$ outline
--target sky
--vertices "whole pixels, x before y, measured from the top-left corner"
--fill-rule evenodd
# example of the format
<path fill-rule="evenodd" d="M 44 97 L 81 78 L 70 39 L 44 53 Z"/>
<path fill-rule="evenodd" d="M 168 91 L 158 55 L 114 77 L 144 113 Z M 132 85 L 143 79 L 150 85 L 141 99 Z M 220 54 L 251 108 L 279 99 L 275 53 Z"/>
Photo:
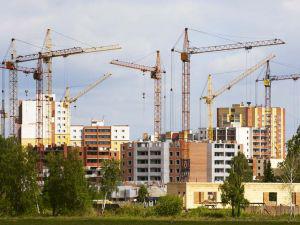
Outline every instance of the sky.
<path fill-rule="evenodd" d="M 93 0 L 85 1 L 74 0 L 58 1 L 14 0 L 10 1 L 0 0 L 0 19 L 1 23 L 0 44 L 0 57 L 4 59 L 12 37 L 16 39 L 17 54 L 23 55 L 40 51 L 47 28 L 52 30 L 53 49 L 60 49 L 78 46 L 83 47 L 117 44 L 122 45 L 122 50 L 79 55 L 53 59 L 53 89 L 57 100 L 61 99 L 67 86 L 71 86 L 71 96 L 75 95 L 87 85 L 93 82 L 105 73 L 110 71 L 113 75 L 87 94 L 80 98 L 72 109 L 72 124 L 90 125 L 91 119 L 104 119 L 107 125 L 129 124 L 131 131 L 131 139 L 140 138 L 143 132 L 153 133 L 153 82 L 148 74 L 108 64 L 113 58 L 153 66 L 155 62 L 155 50 L 161 50 L 162 64 L 166 71 L 164 81 L 165 109 L 163 119 L 164 130 L 181 130 L 181 64 L 179 55 L 170 51 L 175 46 L 179 51 L 182 47 L 182 38 L 178 40 L 185 27 L 190 28 L 189 37 L 191 46 L 201 47 L 221 44 L 277 38 L 283 39 L 287 44 L 279 46 L 258 48 L 247 51 L 243 50 L 195 55 L 191 57 L 191 126 L 193 130 L 207 125 L 206 106 L 198 101 L 205 86 L 208 74 L 213 75 L 213 87 L 216 91 L 243 71 L 273 52 L 277 57 L 270 63 L 272 75 L 282 75 L 300 72 L 299 54 L 300 26 L 300 0 L 284 0 L 220 1 L 216 0 L 206 1 L 202 0 L 168 1 L 164 0 L 118 1 Z M 289 81 L 272 83 L 272 106 L 286 107 L 286 132 L 289 139 L 299 124 L 300 82 Z M 255 89 L 255 79 L 266 71 L 262 68 L 216 99 L 214 108 L 230 106 L 232 104 L 250 101 L 259 105 L 264 104 L 264 90 L 261 82 Z M 19 73 L 19 99 L 34 99 L 35 83 L 32 78 Z M 174 106 L 169 105 L 172 95 L 174 100 Z M 36 66 L 33 62 L 23 66 Z M 171 86 L 174 94 L 169 94 Z M 145 100 L 141 97 L 145 91 Z M 6 90 L 8 86 L 6 78 Z"/>

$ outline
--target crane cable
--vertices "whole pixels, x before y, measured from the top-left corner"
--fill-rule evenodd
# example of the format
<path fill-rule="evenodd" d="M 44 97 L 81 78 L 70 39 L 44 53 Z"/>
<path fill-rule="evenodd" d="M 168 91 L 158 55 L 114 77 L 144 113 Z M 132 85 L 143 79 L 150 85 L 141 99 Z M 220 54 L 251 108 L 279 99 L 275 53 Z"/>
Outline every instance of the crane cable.
<path fill-rule="evenodd" d="M 173 131 L 174 129 L 174 83 L 173 79 L 174 63 L 174 55 L 172 50 L 171 53 L 171 61 L 170 78 L 170 131 Z"/>

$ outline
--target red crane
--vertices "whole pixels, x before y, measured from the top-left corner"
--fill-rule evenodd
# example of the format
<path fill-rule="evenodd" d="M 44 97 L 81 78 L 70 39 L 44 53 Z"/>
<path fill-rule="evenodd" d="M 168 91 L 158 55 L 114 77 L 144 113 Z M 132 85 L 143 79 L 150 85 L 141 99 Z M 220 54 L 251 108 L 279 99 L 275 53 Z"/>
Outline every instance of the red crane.
<path fill-rule="evenodd" d="M 162 73 L 167 73 L 161 68 L 161 64 L 160 53 L 158 50 L 156 53 L 156 62 L 155 66 L 148 66 L 117 60 L 113 60 L 109 63 L 120 66 L 134 69 L 139 70 L 143 72 L 150 72 L 150 75 L 153 80 L 154 78 L 154 132 L 155 140 L 158 140 L 160 136 L 162 128 L 161 129 L 162 119 L 162 104 L 161 87 L 161 83 Z"/>
<path fill-rule="evenodd" d="M 204 47 L 190 47 L 190 43 L 188 35 L 188 28 L 185 28 L 184 33 L 183 46 L 182 50 L 177 50 L 173 48 L 171 51 L 179 52 L 181 56 L 182 66 L 182 130 L 188 132 L 190 131 L 190 61 L 191 55 L 198 54 L 213 52 L 226 51 L 231 50 L 244 49 L 248 50 L 257 47 L 276 45 L 284 44 L 285 42 L 280 39 L 276 39 L 257 41 L 240 42 L 229 44 L 212 46 Z"/>

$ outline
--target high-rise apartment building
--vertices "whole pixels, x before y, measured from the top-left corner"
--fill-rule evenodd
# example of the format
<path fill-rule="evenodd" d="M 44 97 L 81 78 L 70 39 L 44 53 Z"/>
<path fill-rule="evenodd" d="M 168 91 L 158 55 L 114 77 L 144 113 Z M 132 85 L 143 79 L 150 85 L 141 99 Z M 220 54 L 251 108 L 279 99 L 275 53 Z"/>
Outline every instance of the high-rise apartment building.
<path fill-rule="evenodd" d="M 45 147 L 52 144 L 59 145 L 70 145 L 70 111 L 68 107 L 64 103 L 60 101 L 55 101 L 55 94 L 50 98 L 54 100 L 50 102 L 50 107 L 48 107 L 47 102 L 45 96 L 43 102 L 43 143 Z M 20 125 L 19 136 L 22 145 L 26 147 L 29 143 L 34 146 L 36 144 L 37 130 L 36 100 L 21 100 L 20 103 L 19 109 L 20 116 L 19 114 L 20 121 L 18 121 Z"/>
<path fill-rule="evenodd" d="M 232 107 L 217 108 L 217 127 L 226 127 L 239 126 L 243 127 L 264 128 L 266 127 L 266 111 L 265 107 L 259 106 L 254 106 L 239 104 L 233 104 Z M 285 156 L 285 109 L 278 107 L 273 107 L 271 111 L 272 111 L 271 124 L 270 151 L 268 157 L 279 159 L 283 159 Z M 252 154 L 255 155 L 255 153 Z"/>

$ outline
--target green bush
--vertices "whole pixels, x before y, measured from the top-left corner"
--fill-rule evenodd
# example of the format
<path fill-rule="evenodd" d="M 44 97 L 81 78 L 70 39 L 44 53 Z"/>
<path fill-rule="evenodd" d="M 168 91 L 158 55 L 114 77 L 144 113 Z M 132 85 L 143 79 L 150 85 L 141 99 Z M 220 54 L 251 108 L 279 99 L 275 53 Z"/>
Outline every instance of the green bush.
<path fill-rule="evenodd" d="M 210 209 L 203 207 L 198 207 L 200 208 L 193 209 L 188 212 L 188 217 L 204 217 L 219 218 L 223 218 L 230 215 L 230 210 L 226 209 Z"/>
<path fill-rule="evenodd" d="M 181 198 L 177 196 L 169 195 L 165 195 L 167 196 L 162 197 L 158 200 L 157 204 L 154 209 L 155 209 L 156 214 L 162 216 L 174 216 L 180 214 L 182 210 L 183 202 Z"/>
<path fill-rule="evenodd" d="M 154 216 L 155 214 L 153 207 L 145 207 L 141 204 L 126 204 L 128 205 L 124 205 L 112 211 L 108 212 L 108 214 L 114 214 L 119 216 L 130 217 L 147 217 Z"/>

